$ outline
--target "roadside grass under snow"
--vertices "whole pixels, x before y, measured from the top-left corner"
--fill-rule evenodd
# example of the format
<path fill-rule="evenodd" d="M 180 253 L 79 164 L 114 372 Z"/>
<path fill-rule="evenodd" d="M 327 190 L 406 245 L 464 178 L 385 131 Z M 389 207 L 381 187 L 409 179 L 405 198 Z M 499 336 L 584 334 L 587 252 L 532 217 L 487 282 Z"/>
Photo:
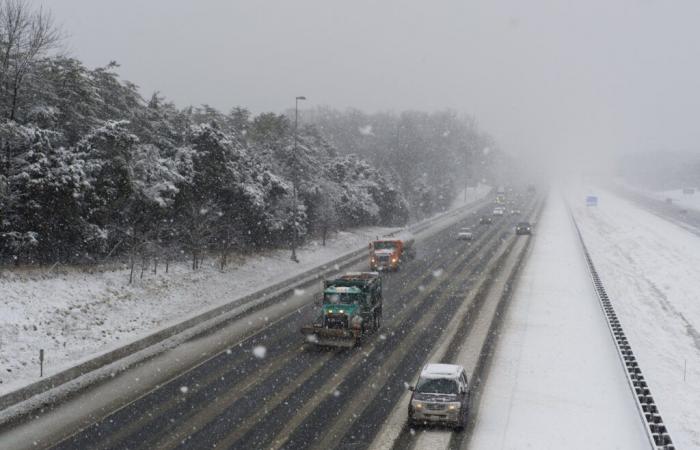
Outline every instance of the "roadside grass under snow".
<path fill-rule="evenodd" d="M 587 245 L 650 387 L 662 415 L 677 448 L 700 448 L 700 328 L 700 238 L 680 227 L 640 208 L 609 192 L 599 189 L 599 207 L 588 208 L 581 203 L 586 191 L 578 188 L 569 197 Z"/>
<path fill-rule="evenodd" d="M 396 230 L 396 228 L 365 227 L 333 234 L 324 248 L 318 240 L 310 242 L 298 250 L 299 264 L 291 262 L 289 250 L 270 251 L 245 257 L 237 256 L 224 271 L 219 270 L 217 258 L 206 258 L 200 270 L 192 271 L 188 262 L 173 263 L 166 274 L 161 264 L 157 276 L 146 270 L 143 280 L 139 278 L 140 270 L 135 271 L 135 283 L 128 285 L 129 271 L 125 268 L 113 269 L 99 268 L 91 273 L 75 267 L 38 268 L 0 271 L 0 395 L 39 380 L 39 349 L 45 349 L 44 376 L 48 376 L 138 339 L 204 311 L 252 293 L 366 246 L 368 241 Z M 466 203 L 463 192 L 451 208 L 456 208 L 484 197 L 491 190 L 487 185 L 469 189 Z"/>
<path fill-rule="evenodd" d="M 162 267 L 156 276 L 148 270 L 141 280 L 137 271 L 134 284 L 128 285 L 129 270 L 121 269 L 88 273 L 76 268 L 56 269 L 52 272 L 31 269 L 17 272 L 4 272 L 0 280 L 0 295 L 4 299 L 0 309 L 0 394 L 37 379 L 39 374 L 38 356 L 40 347 L 45 349 L 45 377 L 95 355 L 112 349 L 174 323 L 189 315 L 226 303 L 298 274 L 362 247 L 370 240 L 396 230 L 396 228 L 368 227 L 335 234 L 324 248 L 319 241 L 313 241 L 298 250 L 299 264 L 291 262 L 289 250 L 272 251 L 242 259 L 222 271 L 218 268 L 218 259 L 208 258 L 199 270 L 193 272 L 187 262 L 172 264 L 167 275 Z"/>

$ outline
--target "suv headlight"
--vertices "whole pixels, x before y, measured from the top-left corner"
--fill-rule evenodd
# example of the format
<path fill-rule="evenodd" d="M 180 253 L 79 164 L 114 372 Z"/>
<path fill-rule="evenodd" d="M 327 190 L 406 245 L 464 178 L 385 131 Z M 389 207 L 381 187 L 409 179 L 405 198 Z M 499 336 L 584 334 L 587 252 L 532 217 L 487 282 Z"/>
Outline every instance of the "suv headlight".
<path fill-rule="evenodd" d="M 449 403 L 447 408 L 449 412 L 450 411 L 457 411 L 460 409 L 461 405 L 459 402 L 452 402 L 450 403 Z"/>
<path fill-rule="evenodd" d="M 421 401 L 413 400 L 412 401 L 412 405 L 415 409 L 420 411 L 421 410 L 423 409 L 423 404 Z"/>

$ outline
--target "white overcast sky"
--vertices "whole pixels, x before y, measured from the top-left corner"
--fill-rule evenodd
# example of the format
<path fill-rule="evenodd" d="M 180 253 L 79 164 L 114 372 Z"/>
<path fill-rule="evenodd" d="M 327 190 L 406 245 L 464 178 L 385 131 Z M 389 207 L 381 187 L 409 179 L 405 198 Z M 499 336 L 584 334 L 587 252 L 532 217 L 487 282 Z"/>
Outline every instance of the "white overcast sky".
<path fill-rule="evenodd" d="M 355 107 L 366 111 L 416 109 L 431 111 L 448 107 L 471 115 L 509 151 L 606 154 L 642 150 L 696 150 L 700 131 L 700 0 L 581 0 L 573 1 L 519 0 L 256 0 L 36 0 L 49 7 L 68 33 L 67 45 L 71 53 L 92 67 L 118 60 L 122 76 L 140 86 L 145 97 L 157 89 L 179 105 L 207 103 L 224 110 L 239 104 L 255 111 L 282 111 L 293 105 L 295 95 L 308 96 L 307 106 Z"/>

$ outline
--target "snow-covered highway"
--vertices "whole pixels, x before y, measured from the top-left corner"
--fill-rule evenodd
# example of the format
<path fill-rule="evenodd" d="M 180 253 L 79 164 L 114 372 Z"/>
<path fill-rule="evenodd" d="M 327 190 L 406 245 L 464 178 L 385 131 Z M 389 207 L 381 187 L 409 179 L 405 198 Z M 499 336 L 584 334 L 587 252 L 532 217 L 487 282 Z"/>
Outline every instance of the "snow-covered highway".
<path fill-rule="evenodd" d="M 643 449 L 649 446 L 630 391 L 587 271 L 576 233 L 562 197 L 553 193 L 538 225 L 532 253 L 519 282 L 491 368 L 482 398 L 470 447 L 477 449 L 579 449 L 599 448 L 604 449 Z"/>
<path fill-rule="evenodd" d="M 623 325 L 677 448 L 682 449 L 700 448 L 700 318 L 700 303 L 697 296 L 700 291 L 700 236 L 677 223 L 676 217 L 664 218 L 660 211 L 649 212 L 632 202 L 609 191 L 588 187 L 573 189 L 569 194 L 574 212 L 589 249 Z M 599 207 L 587 209 L 582 203 L 582 196 L 592 189 L 600 193 Z"/>

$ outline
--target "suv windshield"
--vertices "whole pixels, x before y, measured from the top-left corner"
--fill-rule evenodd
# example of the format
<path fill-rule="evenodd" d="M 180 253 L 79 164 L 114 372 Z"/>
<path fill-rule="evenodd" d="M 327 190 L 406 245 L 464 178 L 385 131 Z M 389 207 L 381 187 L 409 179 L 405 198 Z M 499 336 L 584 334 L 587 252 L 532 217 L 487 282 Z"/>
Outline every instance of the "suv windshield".
<path fill-rule="evenodd" d="M 452 394 L 457 394 L 458 390 L 456 381 L 452 379 L 443 378 L 432 379 L 434 378 L 421 378 L 416 387 L 416 392 L 423 393 Z"/>

